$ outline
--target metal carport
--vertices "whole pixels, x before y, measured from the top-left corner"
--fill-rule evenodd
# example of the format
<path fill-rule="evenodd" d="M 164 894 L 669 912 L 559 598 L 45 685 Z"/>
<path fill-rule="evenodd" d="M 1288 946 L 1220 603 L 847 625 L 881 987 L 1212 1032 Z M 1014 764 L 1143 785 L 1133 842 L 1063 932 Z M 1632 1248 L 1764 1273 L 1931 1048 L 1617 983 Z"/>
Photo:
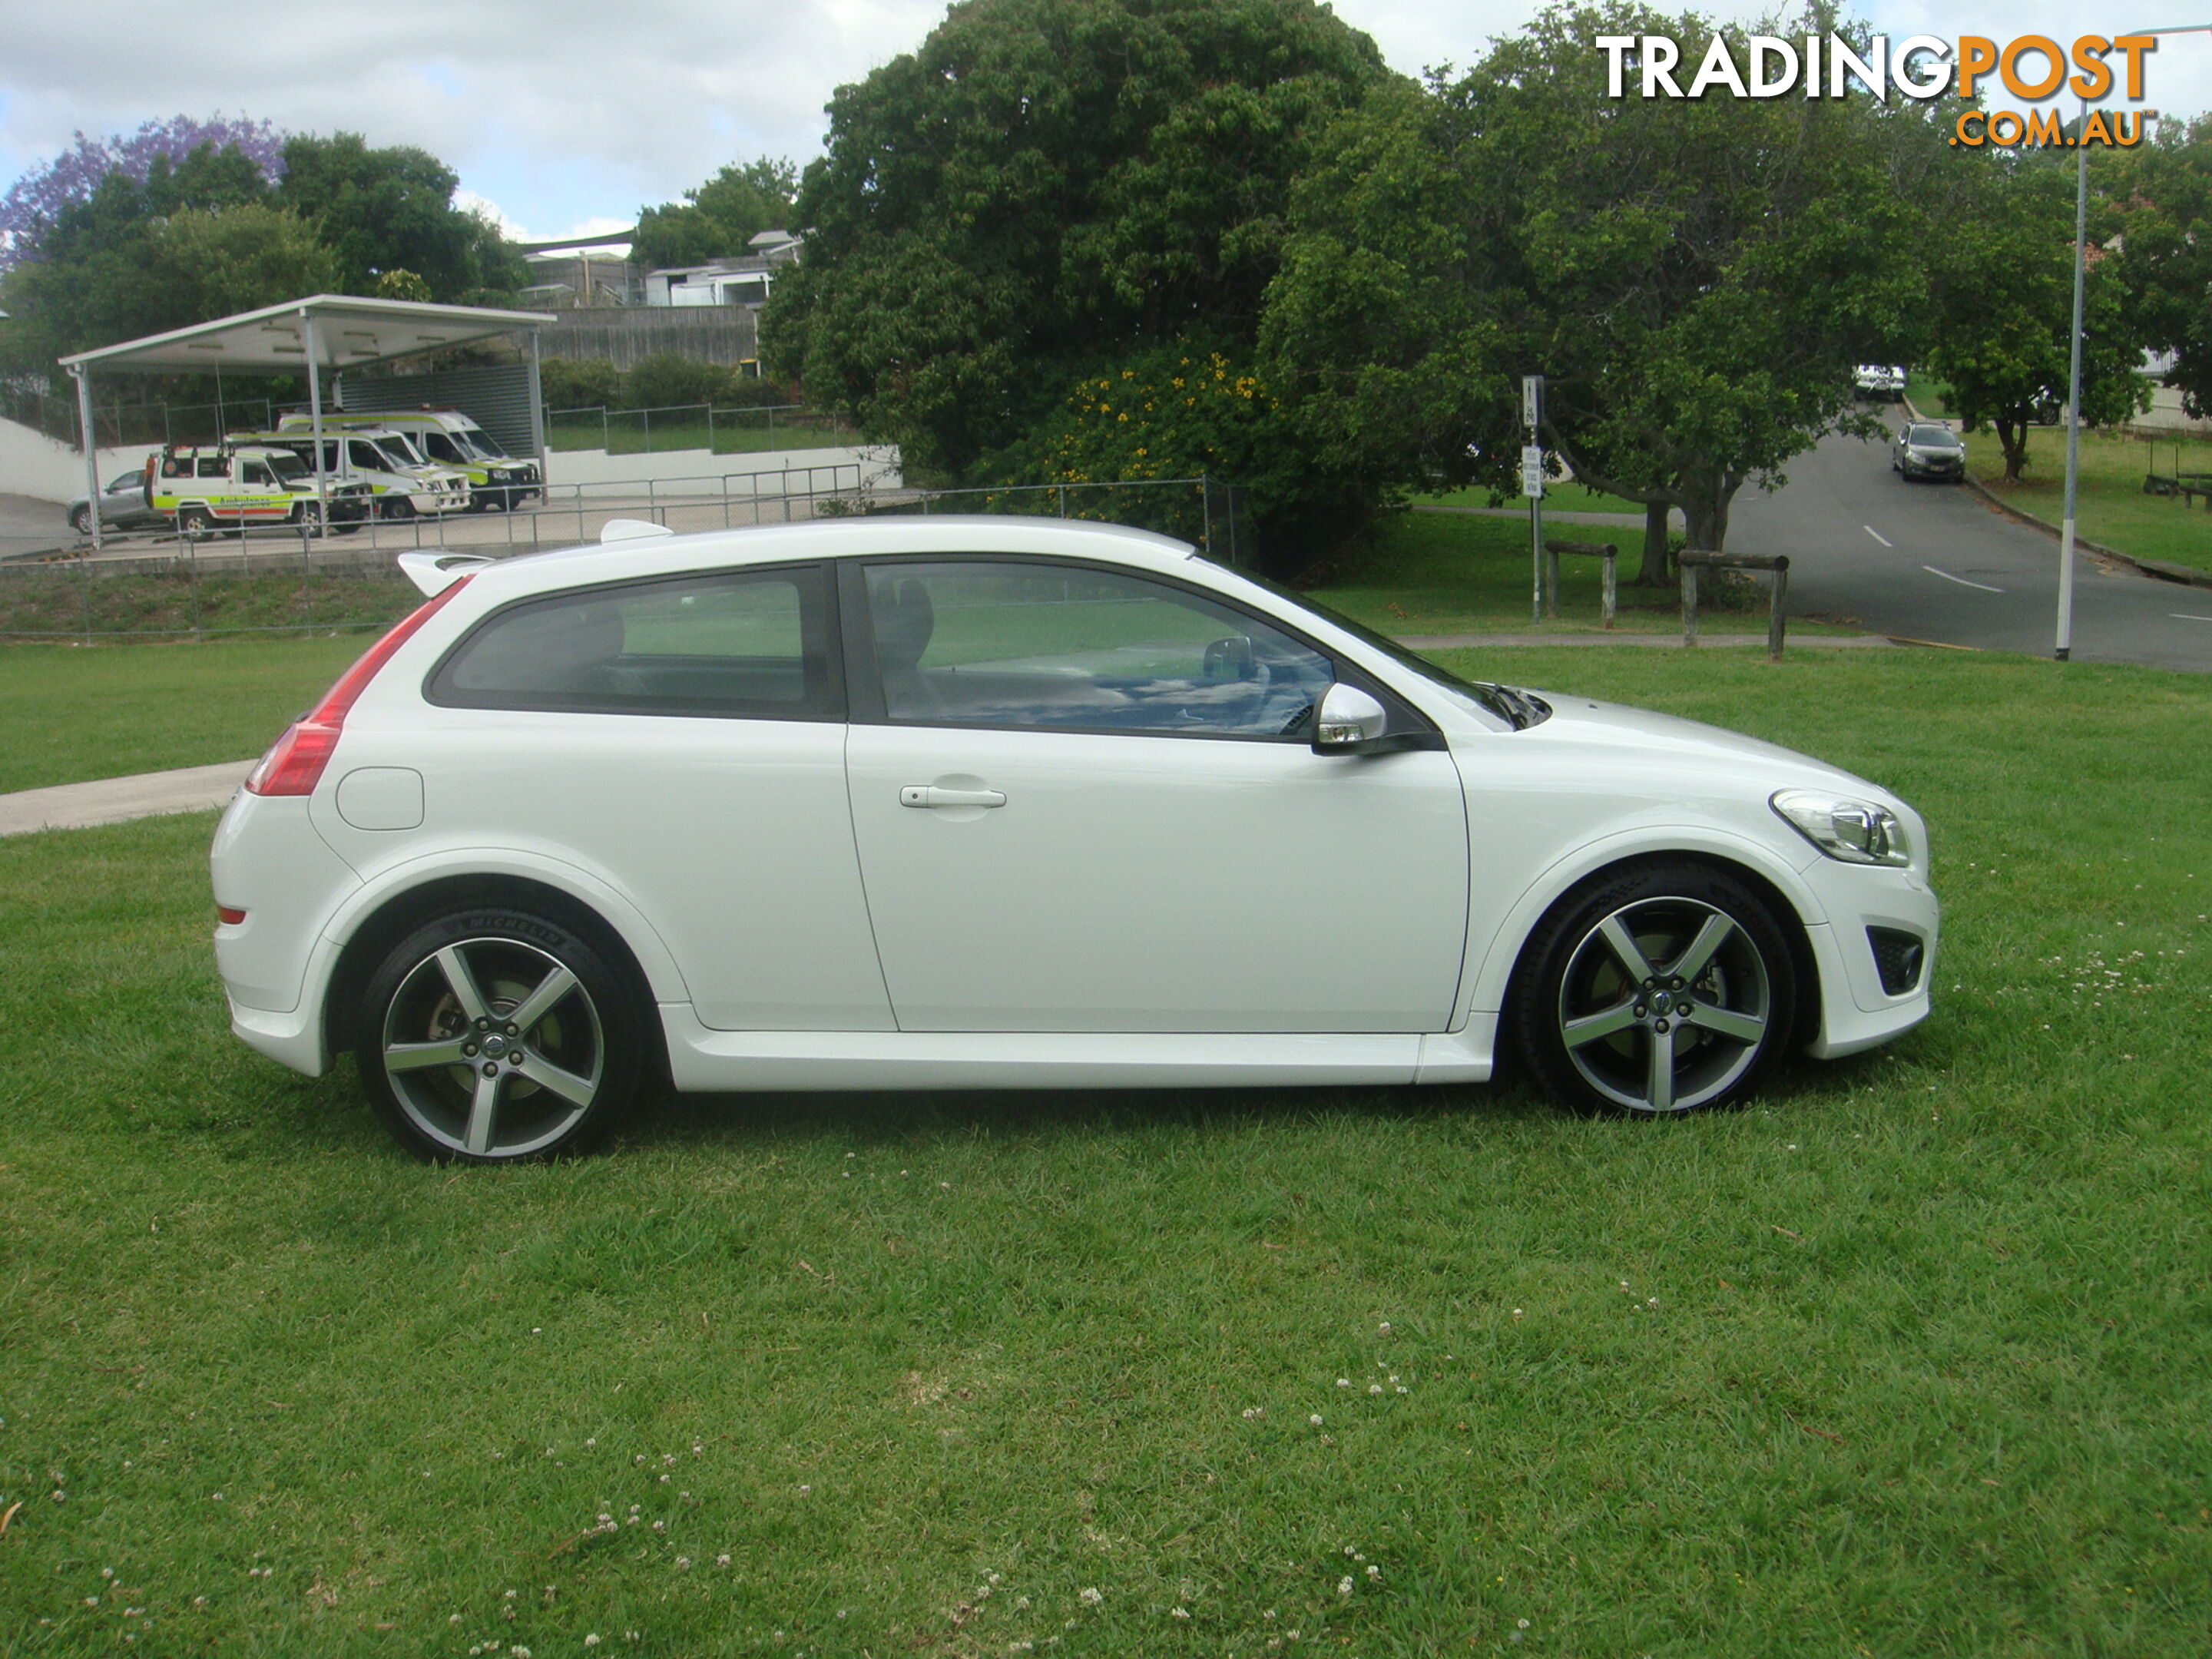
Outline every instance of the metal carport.
<path fill-rule="evenodd" d="M 539 374 L 539 331 L 556 319 L 549 313 L 329 295 L 319 295 L 60 358 L 77 387 L 94 546 L 103 544 L 91 387 L 96 369 L 201 371 L 214 368 L 307 371 L 319 499 L 327 506 L 323 453 L 323 374 L 496 336 L 527 331 L 532 436 L 541 478 L 546 469 Z"/>

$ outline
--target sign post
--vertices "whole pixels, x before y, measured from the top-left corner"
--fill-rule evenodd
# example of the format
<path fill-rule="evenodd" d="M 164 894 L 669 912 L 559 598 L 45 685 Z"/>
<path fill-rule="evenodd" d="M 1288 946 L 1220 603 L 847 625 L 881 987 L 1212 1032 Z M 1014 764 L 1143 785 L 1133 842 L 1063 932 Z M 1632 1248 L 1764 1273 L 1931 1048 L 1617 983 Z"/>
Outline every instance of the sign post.
<path fill-rule="evenodd" d="M 1541 622 L 1544 606 L 1542 504 L 1546 469 L 1544 451 L 1540 443 L 1544 376 L 1532 374 L 1522 378 L 1522 415 L 1529 441 L 1522 452 L 1522 491 L 1530 502 L 1532 533 L 1532 622 Z"/>

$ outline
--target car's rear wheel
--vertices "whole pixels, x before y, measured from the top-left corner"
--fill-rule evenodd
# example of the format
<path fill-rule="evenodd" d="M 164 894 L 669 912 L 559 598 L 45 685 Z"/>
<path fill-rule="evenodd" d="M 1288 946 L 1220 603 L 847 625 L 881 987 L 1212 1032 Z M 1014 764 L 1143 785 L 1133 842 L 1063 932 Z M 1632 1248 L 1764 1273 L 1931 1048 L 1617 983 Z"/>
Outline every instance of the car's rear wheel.
<path fill-rule="evenodd" d="M 1795 1022 L 1796 985 L 1789 945 L 1766 903 L 1741 882 L 1721 872 L 1689 862 L 1640 866 L 1598 879 L 1568 896 L 1533 935 L 1516 975 L 1511 1018 L 1522 1052 L 1550 1093 L 1578 1106 L 1645 1115 L 1671 1114 L 1723 1104 L 1749 1093 L 1788 1041 Z"/>
<path fill-rule="evenodd" d="M 424 1158 L 477 1162 L 517 1162 L 580 1151 L 599 1137 L 636 1097 L 642 1070 L 642 1024 L 634 1000 L 599 948 L 565 925 L 524 910 L 483 909 L 444 916 L 416 930 L 390 951 L 371 979 L 361 1010 L 355 1050 L 365 1087 L 380 1116 L 401 1141 Z"/>

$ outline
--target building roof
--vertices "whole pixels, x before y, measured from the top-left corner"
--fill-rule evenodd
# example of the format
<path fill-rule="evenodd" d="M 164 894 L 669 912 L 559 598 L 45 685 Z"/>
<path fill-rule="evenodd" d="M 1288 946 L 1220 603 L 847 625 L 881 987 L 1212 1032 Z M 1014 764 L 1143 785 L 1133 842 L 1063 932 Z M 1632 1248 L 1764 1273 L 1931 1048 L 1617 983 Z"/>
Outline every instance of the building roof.
<path fill-rule="evenodd" d="M 350 368 L 470 341 L 549 325 L 556 320 L 550 313 L 328 295 L 319 295 L 60 358 L 63 367 L 109 369 L 298 368 L 307 361 L 306 321 L 315 320 L 320 366 L 327 369 Z"/>

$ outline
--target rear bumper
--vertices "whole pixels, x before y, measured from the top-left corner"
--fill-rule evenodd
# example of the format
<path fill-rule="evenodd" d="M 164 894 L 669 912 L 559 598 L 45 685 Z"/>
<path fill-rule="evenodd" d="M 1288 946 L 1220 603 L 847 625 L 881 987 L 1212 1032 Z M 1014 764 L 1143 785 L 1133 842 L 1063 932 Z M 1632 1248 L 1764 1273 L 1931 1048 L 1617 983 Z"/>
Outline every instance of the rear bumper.
<path fill-rule="evenodd" d="M 319 1077 L 331 1068 L 331 1057 L 324 1042 L 319 1009 L 298 1009 L 284 1014 L 246 1007 L 229 998 L 232 1033 L 249 1047 L 308 1077 Z"/>

